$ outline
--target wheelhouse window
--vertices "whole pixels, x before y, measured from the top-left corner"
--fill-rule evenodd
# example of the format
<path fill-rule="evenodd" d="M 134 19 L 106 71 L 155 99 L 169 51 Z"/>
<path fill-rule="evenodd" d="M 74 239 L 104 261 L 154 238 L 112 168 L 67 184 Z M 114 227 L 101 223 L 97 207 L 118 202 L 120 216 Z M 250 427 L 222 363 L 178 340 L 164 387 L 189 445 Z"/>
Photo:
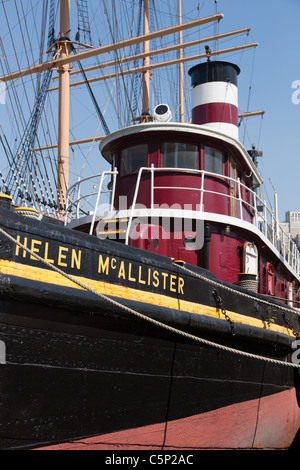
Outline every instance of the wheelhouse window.
<path fill-rule="evenodd" d="M 213 148 L 209 147 L 205 147 L 204 156 L 204 160 L 205 170 L 209 172 L 220 174 L 223 174 L 223 164 L 224 160 L 223 153 Z"/>
<path fill-rule="evenodd" d="M 120 175 L 123 176 L 130 173 L 138 172 L 141 167 L 148 167 L 148 144 L 142 144 L 140 145 L 132 146 L 122 150 L 120 158 Z"/>
<path fill-rule="evenodd" d="M 198 169 L 198 149 L 197 145 L 185 143 L 165 142 L 162 149 L 162 167 L 167 168 L 177 168 Z"/>

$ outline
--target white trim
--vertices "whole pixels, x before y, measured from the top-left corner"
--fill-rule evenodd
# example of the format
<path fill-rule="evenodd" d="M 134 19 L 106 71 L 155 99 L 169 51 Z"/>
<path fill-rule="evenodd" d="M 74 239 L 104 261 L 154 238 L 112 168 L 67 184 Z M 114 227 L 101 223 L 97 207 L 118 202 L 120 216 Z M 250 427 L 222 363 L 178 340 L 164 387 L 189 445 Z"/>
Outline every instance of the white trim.
<path fill-rule="evenodd" d="M 259 198 L 256 193 L 248 188 L 240 182 L 239 178 L 236 180 L 226 176 L 220 177 L 228 182 L 233 181 L 237 182 L 238 196 L 236 197 L 228 194 L 204 189 L 204 176 L 216 174 L 200 170 L 193 170 L 193 173 L 201 175 L 201 187 L 197 188 L 181 188 L 187 190 L 199 191 L 200 197 L 199 203 L 193 211 L 191 211 L 191 205 L 186 205 L 182 209 L 180 204 L 174 204 L 170 207 L 162 206 L 163 210 L 162 214 L 149 211 L 151 209 L 161 210 L 154 203 L 154 189 L 181 189 L 177 187 L 154 186 L 154 172 L 174 171 L 175 168 L 156 168 L 152 167 L 141 167 L 138 173 L 132 206 L 129 210 L 128 225 L 125 230 L 126 234 L 126 238 L 125 243 L 128 244 L 132 220 L 137 214 L 141 214 L 142 209 L 146 217 L 151 216 L 160 216 L 170 218 L 176 218 L 179 213 L 182 220 L 195 219 L 202 220 L 197 216 L 198 212 L 203 213 L 204 209 L 203 202 L 204 192 L 209 193 L 236 200 L 239 205 L 239 217 L 234 217 L 221 215 L 221 223 L 226 225 L 225 218 L 229 217 L 229 224 L 233 224 L 238 225 L 236 221 L 239 220 L 243 222 L 243 205 L 248 206 L 253 212 L 253 221 L 248 222 L 251 232 L 258 231 L 261 239 L 260 233 L 263 233 L 264 237 L 275 249 L 276 256 L 285 264 L 291 267 L 290 271 L 295 273 L 300 277 L 300 254 L 295 244 L 288 235 L 279 226 L 277 215 L 272 212 L 267 208 L 266 203 Z M 137 204 L 137 197 L 140 186 L 141 177 L 143 171 L 151 172 L 151 208 L 146 208 Z M 92 214 L 92 221 L 99 220 L 99 204 L 101 183 L 97 192 L 92 192 L 97 199 L 95 207 L 98 208 Z M 253 195 L 253 205 L 242 199 L 241 188 L 243 187 Z M 74 205 L 78 218 L 79 205 L 82 198 L 78 197 L 76 201 L 71 201 L 70 208 Z M 125 196 L 126 201 L 120 199 L 121 206 L 127 211 L 127 197 Z M 110 206 L 110 212 L 113 208 L 115 203 L 114 199 L 111 199 Z M 188 170 L 181 168 L 176 168 L 176 171 L 186 172 Z M 213 214 L 213 221 L 218 218 L 220 214 Z M 112 173 L 116 176 L 117 170 L 116 168 Z M 93 226 L 93 222 L 90 228 L 90 234 Z M 103 173 L 101 177 L 101 182 L 103 181 Z M 80 180 L 76 185 L 81 185 Z M 263 214 L 261 214 L 261 206 L 263 210 Z M 101 218 L 106 220 L 105 215 Z M 107 211 L 107 204 L 104 210 Z"/>
<path fill-rule="evenodd" d="M 223 122 L 212 122 L 208 123 L 202 125 L 206 127 L 207 127 L 230 136 L 231 137 L 237 140 L 239 135 L 239 131 L 238 127 L 234 124 L 227 123 Z"/>
<path fill-rule="evenodd" d="M 172 209 L 155 208 L 153 209 L 142 209 L 114 211 L 109 212 L 105 215 L 107 219 L 113 219 L 115 218 L 120 219 L 141 217 L 139 218 L 148 217 L 153 217 L 154 219 L 159 217 L 176 218 L 184 218 L 191 219 L 214 222 L 236 227 L 247 231 L 257 236 L 265 246 L 266 245 L 283 264 L 290 273 L 300 282 L 300 276 L 286 261 L 275 247 L 261 231 L 251 223 L 231 216 L 200 211 Z"/>
<path fill-rule="evenodd" d="M 192 108 L 205 104 L 214 103 L 224 103 L 231 104 L 238 107 L 238 91 L 237 86 L 224 82 L 207 82 L 199 85 L 193 88 L 191 92 L 191 98 Z"/>
<path fill-rule="evenodd" d="M 105 151 L 105 147 L 109 144 L 121 138 L 133 135 L 137 135 L 142 133 L 155 131 L 160 132 L 164 131 L 181 132 L 195 134 L 202 136 L 218 139 L 236 148 L 241 154 L 243 158 L 253 175 L 254 179 L 254 187 L 260 186 L 262 184 L 263 180 L 259 172 L 245 148 L 237 139 L 216 130 L 208 128 L 209 127 L 194 124 L 184 123 L 165 123 L 151 122 L 153 123 L 140 124 L 121 129 L 107 136 L 100 142 L 99 147 L 100 151 L 108 162 L 112 163 L 111 159 L 112 157 L 110 153 Z"/>
<path fill-rule="evenodd" d="M 249 274 L 253 274 L 257 276 L 259 274 L 258 257 L 258 250 L 255 244 L 251 242 L 247 242 L 245 245 L 244 262 L 244 273 Z"/>

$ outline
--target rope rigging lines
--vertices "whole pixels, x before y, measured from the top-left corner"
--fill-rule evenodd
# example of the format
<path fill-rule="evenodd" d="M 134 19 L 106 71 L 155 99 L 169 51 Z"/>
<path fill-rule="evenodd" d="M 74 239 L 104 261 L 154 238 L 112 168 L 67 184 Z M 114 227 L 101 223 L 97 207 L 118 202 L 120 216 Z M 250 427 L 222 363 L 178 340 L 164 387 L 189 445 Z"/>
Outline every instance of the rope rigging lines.
<path fill-rule="evenodd" d="M 25 110 L 15 84 L 11 84 L 8 89 L 8 94 L 10 98 L 14 115 L 13 119 L 18 129 L 18 137 L 14 138 L 20 142 L 14 153 L 6 140 L 5 145 L 2 137 L 1 140 L 7 159 L 9 154 L 10 169 L 6 178 L 6 185 L 16 203 L 21 201 L 25 206 L 29 204 L 45 210 L 49 214 L 49 208 L 55 208 L 54 192 L 44 159 L 38 158 L 33 149 L 36 141 L 38 140 L 37 133 L 44 109 L 48 87 L 52 74 L 52 70 L 47 70 L 35 83 L 31 77 L 33 91 L 29 94 L 27 83 L 22 79 L 27 106 L 30 110 L 34 101 L 34 105 L 27 123 L 25 119 Z M 23 2 L 19 3 L 15 1 L 15 10 L 20 28 L 20 38 L 17 34 L 15 39 L 4 4 L 2 4 L 17 65 L 20 70 L 17 44 L 19 37 L 28 65 L 34 57 L 34 49 L 31 41 L 33 32 L 37 35 L 37 41 L 40 53 L 39 59 L 41 63 L 45 40 L 47 16 L 49 1 L 43 2 L 41 29 L 41 35 L 38 31 L 34 15 L 34 8 L 29 12 L 25 13 Z M 54 41 L 55 0 L 50 0 L 48 36 L 48 48 L 50 48 Z M 49 131 L 49 124 L 47 118 L 41 128 L 45 135 Z M 50 51 L 47 55 L 47 61 L 53 57 Z M 9 72 L 9 64 L 6 60 L 6 71 Z M 53 165 L 51 171 L 54 176 L 54 170 Z M 30 19 L 30 27 L 28 25 Z"/>
<path fill-rule="evenodd" d="M 53 117 L 51 104 L 47 97 L 47 91 L 54 71 L 50 69 L 38 76 L 36 81 L 22 77 L 17 83 L 11 82 L 7 89 L 10 107 L 10 118 L 15 136 L 14 140 L 15 145 L 9 144 L 4 131 L 0 139 L 9 167 L 5 176 L 2 172 L 2 189 L 13 197 L 14 202 L 18 204 L 34 206 L 40 211 L 57 216 L 58 205 L 62 209 L 67 201 L 57 200 L 57 163 L 57 159 L 43 157 L 34 150 L 37 144 L 40 148 L 40 140 L 51 143 L 57 140 L 57 117 Z M 41 64 L 43 60 L 42 51 L 46 49 L 45 59 L 48 63 L 57 52 L 55 45 L 55 21 L 59 5 L 59 0 L 47 0 L 43 2 L 39 2 L 32 6 L 32 0 L 28 1 L 32 8 L 24 12 L 24 2 L 19 3 L 15 0 L 15 12 L 7 11 L 7 6 L 1 5 L 7 25 L 7 36 L 10 40 L 11 50 L 7 52 L 1 39 L 0 43 L 2 58 L 10 57 L 10 60 L 2 60 L 1 64 L 3 75 L 10 74 L 13 67 L 21 71 L 21 60 L 25 59 L 27 68 L 35 61 L 34 57 L 37 43 L 40 56 L 38 60 Z M 88 10 L 87 0 L 77 0 L 78 31 L 83 32 L 86 43 L 92 44 Z M 89 83 L 82 65 L 78 63 L 98 118 L 102 124 L 106 135 L 110 133 L 109 129 Z M 18 19 L 18 23 L 13 27 L 9 13 Z M 41 30 L 39 33 L 35 16 L 41 19 Z M 26 116 L 28 107 L 30 112 L 29 120 Z M 45 107 L 47 100 L 48 104 L 48 113 Z M 19 27 L 17 34 L 12 33 Z M 29 83 L 32 90 L 27 90 Z M 25 97 L 26 106 L 22 103 Z M 49 14 L 48 27 L 46 22 Z M 16 63 L 10 66 L 11 61 Z M 53 122 L 48 122 L 51 117 Z M 48 28 L 48 39 L 46 34 Z"/>
<path fill-rule="evenodd" d="M 27 75 L 9 84 L 7 92 L 10 103 L 11 135 L 0 132 L 2 146 L 9 166 L 7 170 L 1 169 L 5 184 L 1 185 L 4 191 L 9 191 L 15 203 L 25 205 L 33 205 L 42 212 L 56 216 L 58 211 L 65 207 L 66 201 L 56 199 L 60 193 L 63 199 L 63 194 L 57 186 L 63 186 L 65 182 L 57 177 L 57 165 L 56 144 L 58 140 L 57 113 L 53 113 L 51 100 L 47 99 L 50 81 L 56 79 L 50 69 L 42 73 L 37 81 Z M 46 68 L 45 62 L 52 59 L 54 54 L 59 54 L 59 41 L 55 41 L 55 24 L 59 9 L 59 0 L 23 0 L 0 3 L 8 29 L 1 38 L 8 37 L 10 43 L 5 47 L 0 37 L 0 66 L 4 75 L 10 74 L 11 69 L 23 70 L 39 62 Z M 138 120 L 141 115 L 142 70 L 132 73 L 131 66 L 124 63 L 134 60 L 135 68 L 142 62 L 141 43 L 130 43 L 122 53 L 117 50 L 108 50 L 107 54 L 111 54 L 109 62 L 96 57 L 93 66 L 114 67 L 117 72 L 110 77 L 104 77 L 104 86 L 98 94 L 98 101 L 96 84 L 92 91 L 90 84 L 93 79 L 80 63 L 70 75 L 81 72 L 84 79 L 80 84 L 91 97 L 93 106 L 88 109 L 88 118 L 100 121 L 106 135 L 112 130 L 131 125 Z M 75 5 L 76 26 L 71 20 L 70 31 L 75 38 L 73 53 L 80 47 L 93 47 L 91 25 L 101 33 L 101 40 L 108 45 L 141 35 L 143 19 L 143 0 L 112 0 L 108 1 L 76 0 Z M 150 98 L 151 106 L 163 102 L 168 103 L 178 115 L 179 99 L 175 85 L 177 72 L 175 68 L 164 66 L 161 74 L 150 72 L 151 88 Z M 86 106 L 80 100 L 72 95 L 70 135 L 73 123 L 77 134 L 81 133 L 88 138 L 91 126 L 87 126 L 82 112 L 72 111 L 76 104 Z M 165 27 L 163 11 L 164 5 L 151 0 L 149 16 L 151 32 Z M 159 47 L 147 52 L 152 65 L 156 65 L 156 55 L 177 54 L 174 50 L 159 52 Z M 154 36 L 151 40 L 154 45 L 165 46 L 172 42 L 174 48 L 174 37 L 169 38 Z M 170 7 L 166 21 L 172 25 L 178 21 L 177 9 Z M 72 176 L 74 180 L 78 159 L 73 161 Z M 77 145 L 76 150 L 84 139 L 76 134 L 77 142 L 70 145 Z M 47 149 L 44 157 L 37 152 L 42 149 Z M 81 36 L 85 44 L 75 43 Z M 75 118 L 81 122 L 75 125 Z M 190 92 L 190 85 L 185 95 Z M 133 59 L 136 54 L 141 56 Z M 91 11 L 91 23 L 89 17 Z"/>

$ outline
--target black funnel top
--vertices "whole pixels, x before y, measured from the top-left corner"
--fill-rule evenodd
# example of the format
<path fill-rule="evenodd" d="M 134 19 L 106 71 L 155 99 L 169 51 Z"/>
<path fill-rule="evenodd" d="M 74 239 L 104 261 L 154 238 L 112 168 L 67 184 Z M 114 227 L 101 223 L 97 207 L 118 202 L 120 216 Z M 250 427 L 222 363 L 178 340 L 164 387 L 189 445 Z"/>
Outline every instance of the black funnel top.
<path fill-rule="evenodd" d="M 191 77 L 192 86 L 194 87 L 201 84 L 209 82 L 214 82 L 218 81 L 229 82 L 237 86 L 237 77 L 241 71 L 237 65 L 228 62 L 218 61 L 207 61 L 207 62 L 199 64 L 193 67 L 189 70 L 189 74 Z"/>

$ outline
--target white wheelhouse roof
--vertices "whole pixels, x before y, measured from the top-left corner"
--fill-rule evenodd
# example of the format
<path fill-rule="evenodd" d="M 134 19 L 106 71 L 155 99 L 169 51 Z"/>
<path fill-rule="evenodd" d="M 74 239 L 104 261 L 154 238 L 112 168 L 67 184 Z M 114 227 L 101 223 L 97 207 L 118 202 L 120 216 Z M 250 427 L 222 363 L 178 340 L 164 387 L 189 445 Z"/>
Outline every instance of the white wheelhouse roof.
<path fill-rule="evenodd" d="M 228 144 L 239 152 L 247 166 L 252 173 L 253 177 L 253 186 L 257 187 L 262 184 L 263 180 L 258 170 L 244 146 L 236 139 L 219 131 L 212 129 L 205 125 L 200 125 L 185 123 L 169 123 L 152 122 L 150 123 L 138 124 L 121 129 L 107 136 L 100 142 L 99 149 L 105 159 L 110 163 L 112 163 L 112 156 L 110 152 L 106 150 L 108 145 L 122 138 L 149 132 L 167 132 L 188 133 L 218 140 L 219 142 Z"/>

